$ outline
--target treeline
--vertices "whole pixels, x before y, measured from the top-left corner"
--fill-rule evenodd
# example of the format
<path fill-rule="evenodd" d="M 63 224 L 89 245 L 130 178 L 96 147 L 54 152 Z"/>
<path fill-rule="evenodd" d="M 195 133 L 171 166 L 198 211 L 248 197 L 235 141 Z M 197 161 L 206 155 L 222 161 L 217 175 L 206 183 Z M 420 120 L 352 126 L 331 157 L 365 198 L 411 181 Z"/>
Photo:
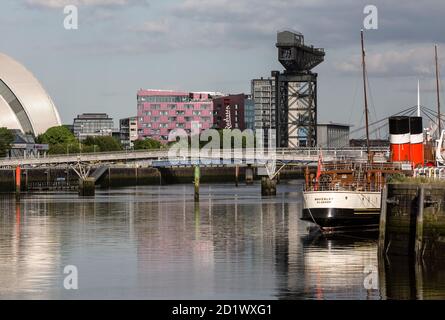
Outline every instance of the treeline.
<path fill-rule="evenodd" d="M 86 137 L 81 143 L 66 126 L 51 127 L 43 134 L 39 135 L 36 140 L 37 143 L 48 144 L 49 146 L 48 154 L 60 154 L 81 153 L 104 152 L 121 151 L 123 148 L 119 140 L 110 136 Z M 134 146 L 134 150 L 151 149 L 158 149 L 162 147 L 161 143 L 151 139 L 139 140 L 135 141 Z"/>
<path fill-rule="evenodd" d="M 124 149 L 119 140 L 110 136 L 86 137 L 82 142 L 78 140 L 68 127 L 64 126 L 51 127 L 44 133 L 40 135 L 36 138 L 36 143 L 45 144 L 49 144 L 49 149 L 48 153 L 53 155 L 60 154 L 87 153 L 120 151 Z M 230 135 L 230 130 L 219 130 L 215 137 L 209 136 L 207 141 L 199 141 L 199 148 L 203 147 L 216 138 L 218 142 L 216 145 L 222 148 L 226 145 L 234 146 L 234 140 Z M 160 149 L 165 147 L 169 147 L 180 139 L 179 138 L 175 141 L 170 142 L 165 145 L 156 140 L 152 139 L 136 140 L 134 143 L 134 150 Z M 0 128 L 0 157 L 5 157 L 10 149 L 14 138 L 13 132 L 5 128 Z M 254 146 L 257 140 L 252 135 L 252 140 L 248 142 L 247 136 L 241 136 L 241 144 L 243 148 L 251 147 L 252 141 Z M 191 145 L 191 139 L 189 135 L 186 140 L 189 146 Z M 231 139 L 228 141 L 224 140 Z"/>

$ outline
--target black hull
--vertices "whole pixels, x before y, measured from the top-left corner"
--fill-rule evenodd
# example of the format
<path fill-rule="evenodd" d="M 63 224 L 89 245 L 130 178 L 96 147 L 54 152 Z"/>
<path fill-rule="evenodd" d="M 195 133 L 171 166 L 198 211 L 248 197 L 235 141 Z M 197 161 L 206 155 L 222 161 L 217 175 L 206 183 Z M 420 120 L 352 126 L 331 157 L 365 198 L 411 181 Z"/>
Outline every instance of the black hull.
<path fill-rule="evenodd" d="M 352 227 L 368 227 L 373 225 L 378 226 L 380 217 L 379 211 L 375 211 L 367 213 L 355 213 L 354 209 L 326 208 L 316 208 L 312 209 L 303 209 L 303 211 L 301 219 L 307 221 L 315 223 L 323 228 Z"/>

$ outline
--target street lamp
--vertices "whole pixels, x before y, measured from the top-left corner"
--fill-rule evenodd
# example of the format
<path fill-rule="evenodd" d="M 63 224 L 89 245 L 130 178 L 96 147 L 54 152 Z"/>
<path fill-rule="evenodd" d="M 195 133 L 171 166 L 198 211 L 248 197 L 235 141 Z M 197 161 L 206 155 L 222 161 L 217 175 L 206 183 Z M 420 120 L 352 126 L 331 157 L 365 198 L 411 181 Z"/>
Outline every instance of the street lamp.
<path fill-rule="evenodd" d="M 79 153 L 81 153 L 81 141 L 80 137 L 84 127 L 83 123 L 80 127 L 81 128 L 79 132 L 78 133 L 79 149 Z"/>

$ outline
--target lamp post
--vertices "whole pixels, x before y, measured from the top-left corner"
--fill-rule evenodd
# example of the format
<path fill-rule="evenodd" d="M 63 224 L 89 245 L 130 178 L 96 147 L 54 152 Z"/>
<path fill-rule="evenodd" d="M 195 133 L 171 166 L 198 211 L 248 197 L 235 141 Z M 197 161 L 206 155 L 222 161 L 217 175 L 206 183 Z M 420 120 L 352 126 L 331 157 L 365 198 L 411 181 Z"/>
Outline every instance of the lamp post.
<path fill-rule="evenodd" d="M 81 141 L 80 137 L 84 127 L 83 123 L 80 127 L 81 128 L 78 134 L 79 148 L 79 153 L 81 153 L 81 147 L 82 149 L 81 145 Z"/>

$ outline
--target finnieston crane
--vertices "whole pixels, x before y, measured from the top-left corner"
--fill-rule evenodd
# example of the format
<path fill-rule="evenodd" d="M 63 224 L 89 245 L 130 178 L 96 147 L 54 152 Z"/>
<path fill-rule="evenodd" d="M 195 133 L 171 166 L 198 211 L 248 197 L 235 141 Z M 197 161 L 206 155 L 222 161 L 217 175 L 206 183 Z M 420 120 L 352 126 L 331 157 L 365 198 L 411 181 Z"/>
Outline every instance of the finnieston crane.
<path fill-rule="evenodd" d="M 272 71 L 272 75 L 275 79 L 275 108 L 276 143 L 277 147 L 312 147 L 316 146 L 317 139 L 316 135 L 317 129 L 317 73 L 313 73 L 311 70 L 324 61 L 325 51 L 321 48 L 315 48 L 304 43 L 304 35 L 298 32 L 289 30 L 285 30 L 277 33 L 278 60 L 285 68 L 284 72 Z"/>

